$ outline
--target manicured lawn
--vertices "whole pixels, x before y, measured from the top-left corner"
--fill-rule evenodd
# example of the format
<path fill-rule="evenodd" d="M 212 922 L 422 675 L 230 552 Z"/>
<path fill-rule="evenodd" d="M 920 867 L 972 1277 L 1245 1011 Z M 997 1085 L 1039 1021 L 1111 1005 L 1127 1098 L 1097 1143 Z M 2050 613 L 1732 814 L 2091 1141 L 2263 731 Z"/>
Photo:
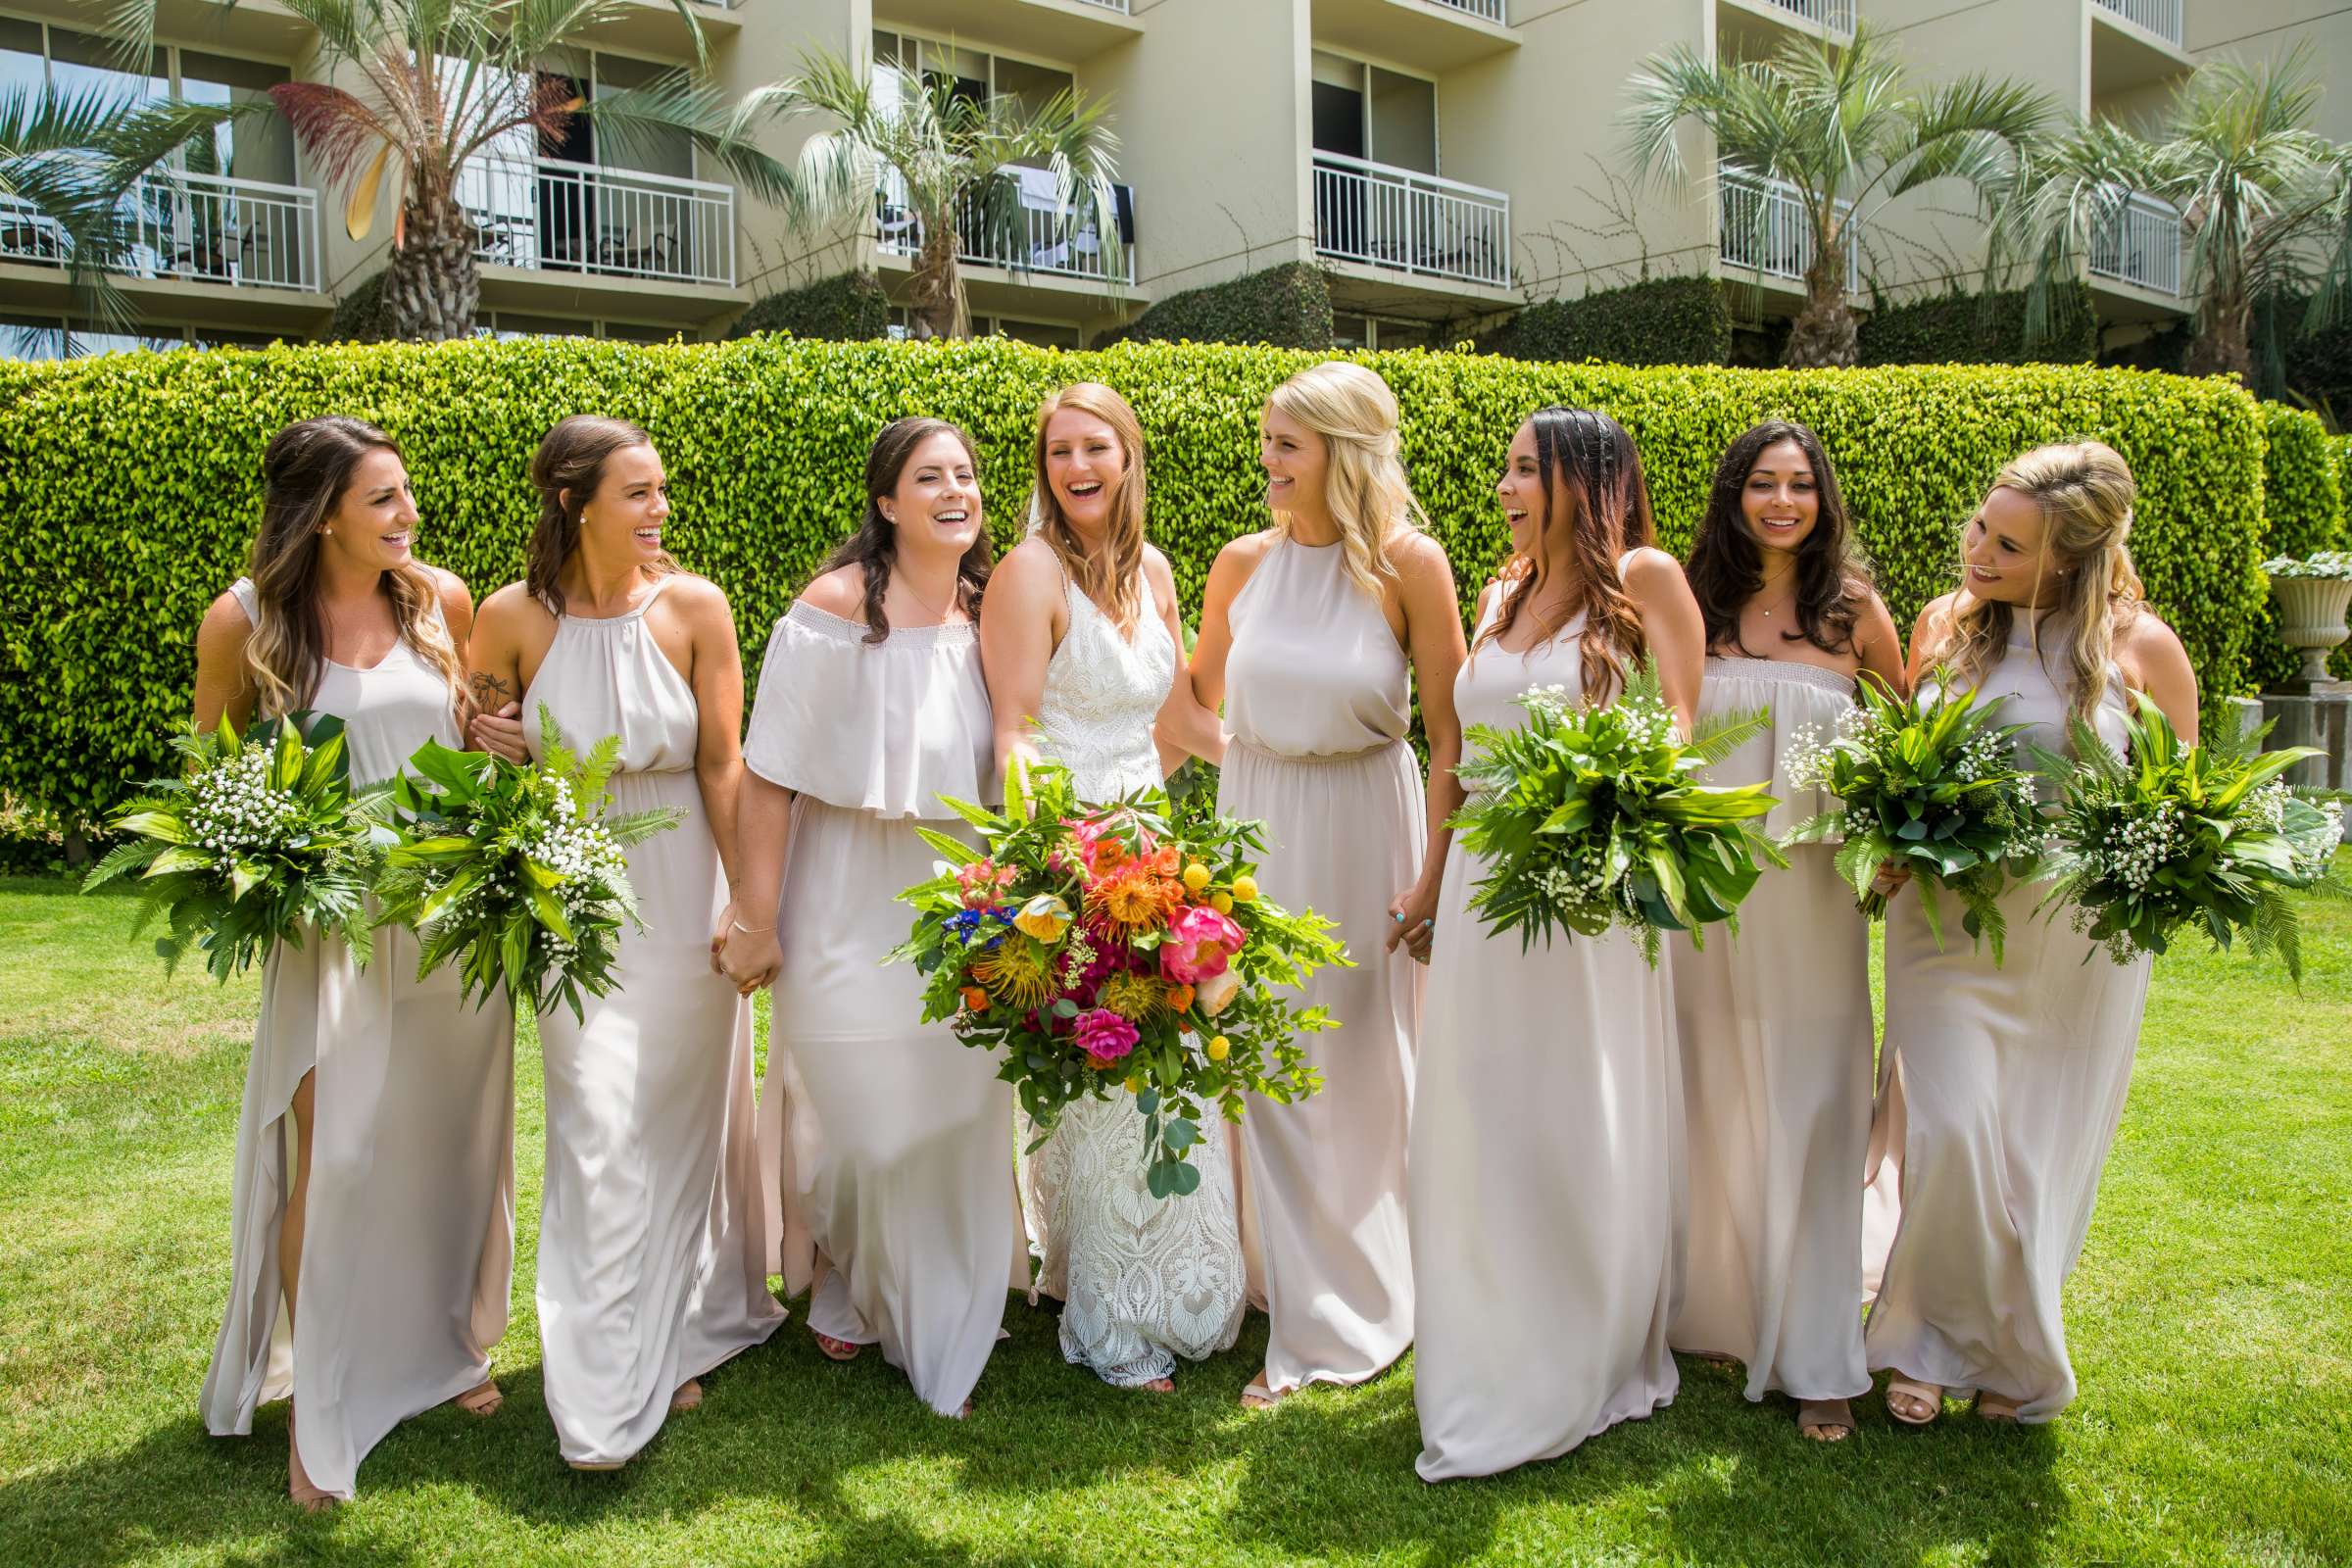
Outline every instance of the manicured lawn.
<path fill-rule="evenodd" d="M 1058 1360 L 1051 1315 L 1015 1304 L 968 1423 L 932 1418 L 875 1354 L 836 1367 L 798 1325 L 710 1379 L 709 1397 L 619 1476 L 578 1477 L 562 1466 L 542 1404 L 531 1294 L 542 1129 L 535 1050 L 518 1053 L 521 1240 L 514 1322 L 496 1358 L 508 1406 L 487 1423 L 442 1409 L 403 1426 L 365 1464 L 360 1501 L 322 1519 L 300 1517 L 283 1501 L 284 1409 L 265 1409 L 250 1441 L 208 1438 L 195 1403 L 225 1290 L 231 1151 L 256 987 L 176 979 L 123 938 L 129 904 L 19 879 L 0 882 L 0 1564 L 690 1563 L 1201 1564 L 1231 1562 L 2150 1563 L 2324 1565 L 2352 1559 L 2352 904 L 2308 906 L 2309 970 L 2299 999 L 2277 969 L 2191 952 L 2160 965 L 2130 1108 L 2068 1307 L 2082 1398 L 2055 1427 L 1996 1431 L 1957 1413 L 1927 1433 L 1896 1429 L 1872 1397 L 1856 1441 L 1828 1449 L 1799 1441 L 1788 1405 L 1746 1405 L 1734 1374 L 1690 1362 L 1672 1409 L 1508 1478 L 1429 1488 L 1418 1482 L 1409 1362 L 1365 1389 L 1307 1394 L 1254 1418 L 1234 1407 L 1264 1345 L 1258 1318 L 1236 1352 L 1181 1374 L 1172 1398 L 1114 1392 Z"/>

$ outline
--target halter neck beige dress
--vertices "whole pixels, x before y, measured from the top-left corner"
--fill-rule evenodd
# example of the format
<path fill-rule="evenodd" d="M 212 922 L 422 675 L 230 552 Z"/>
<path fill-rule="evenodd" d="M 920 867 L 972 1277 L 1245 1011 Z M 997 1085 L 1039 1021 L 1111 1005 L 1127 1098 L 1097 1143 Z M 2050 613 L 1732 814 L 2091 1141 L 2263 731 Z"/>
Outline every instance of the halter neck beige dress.
<path fill-rule="evenodd" d="M 1883 1104 L 1873 1146 L 1884 1148 L 1900 1208 L 1866 1329 L 1868 1363 L 1957 1392 L 1978 1389 L 2017 1402 L 2020 1420 L 2042 1423 L 2061 1413 L 2077 1392 L 2061 1313 L 2061 1289 L 2083 1248 L 2103 1165 L 2124 1110 L 2152 964 L 2146 956 L 2119 966 L 2058 912 L 2053 919 L 2035 913 L 2047 884 L 2027 882 L 2004 892 L 2005 960 L 1999 968 L 1946 918 L 1944 952 L 1930 936 L 1913 888 L 1895 897 L 1887 914 Z M 2021 615 L 2002 660 L 1979 685 L 1984 696 L 2008 698 L 2000 721 L 2029 724 L 2018 744 L 2067 751 L 2066 627 L 2044 620 L 2038 656 Z M 2092 719 L 2101 740 L 2120 754 L 2126 745 L 2124 682 L 2112 666 Z"/>
<path fill-rule="evenodd" d="M 760 1113 L 775 1269 L 795 1294 L 820 1272 L 808 1311 L 810 1328 L 840 1341 L 878 1345 L 936 1412 L 957 1414 L 986 1365 L 1004 1319 L 1018 1228 L 1011 1175 L 1011 1093 L 990 1053 L 962 1047 L 947 1023 L 921 1024 L 923 978 L 910 964 L 884 965 L 884 956 L 907 936 L 911 915 L 896 893 L 932 877 L 937 857 L 912 824 L 974 838 L 939 798 L 994 801 L 993 721 L 973 623 L 897 629 L 869 644 L 867 628 L 800 601 L 773 627 L 744 752 L 749 769 L 793 794 L 785 878 L 776 918 L 781 951 Z"/>
<path fill-rule="evenodd" d="M 720 862 L 694 770 L 700 715 L 693 690 L 645 626 L 645 613 L 674 578 L 662 577 L 629 613 L 602 619 L 565 615 L 522 701 L 535 755 L 539 704 L 549 705 L 566 745 L 580 751 L 617 733 L 622 755 L 611 786 L 615 811 L 679 808 L 685 821 L 628 850 L 628 871 L 645 929 L 623 931 L 611 993 L 586 1000 L 582 1021 L 561 1007 L 540 1017 L 547 1145 L 537 1290 L 547 1404 L 567 1462 L 607 1465 L 628 1459 L 660 1431 L 676 1388 L 770 1336 L 785 1314 L 765 1288 L 765 1225 L 756 1139 L 751 1003 L 710 967 L 709 940 L 726 897 Z"/>
<path fill-rule="evenodd" d="M 1850 1398 L 1871 1387 L 1862 1349 L 1862 1171 L 1870 1131 L 1875 1035 L 1868 974 L 1869 935 L 1850 887 L 1835 871 L 1835 844 L 1791 847 L 1787 870 L 1767 868 L 1740 909 L 1738 935 L 1717 927 L 1700 950 L 1679 933 L 1671 942 L 1687 1129 L 1688 1190 L 1684 1290 L 1669 1340 L 1677 1350 L 1731 1357 L 1743 1364 L 1749 1400 L 1776 1390 L 1799 1399 Z M 1790 782 L 1790 763 L 1808 741 L 1828 740 L 1854 704 L 1854 680 L 1837 671 L 1787 661 L 1718 656 L 1706 660 L 1699 710 L 1702 720 L 1765 712 L 1767 727 L 1708 771 L 1705 781 L 1722 786 L 1763 782 L 1780 802 L 1760 826 L 1775 841 L 1833 803 Z"/>
<path fill-rule="evenodd" d="M 247 1436 L 257 1402 L 293 1398 L 302 1465 L 317 1488 L 349 1498 L 361 1460 L 400 1421 L 465 1393 L 490 1376 L 490 1350 L 506 1332 L 513 1268 L 513 1019 L 509 1008 L 465 1004 L 455 966 L 418 981 L 414 935 L 391 927 L 375 933 L 373 959 L 361 971 L 340 940 L 319 934 L 268 959 L 239 1126 L 232 1201 L 232 1288 L 200 1400 L 211 1433 Z M 352 780 L 362 784 L 390 779 L 426 740 L 462 747 L 451 687 L 405 639 L 369 669 L 327 662 L 307 709 L 343 719 Z M 277 1245 L 294 1167 L 290 1102 L 303 1076 L 315 1070 L 312 1155 L 297 1300 L 286 1302 Z M 254 585 L 241 578 L 231 590 L 251 622 L 261 617 Z"/>
<path fill-rule="evenodd" d="M 1201 1118 L 1201 1142 L 1192 1155 L 1203 1178 L 1191 1195 L 1159 1199 L 1149 1192 L 1143 1119 L 1126 1091 L 1113 1088 L 1105 1100 L 1082 1099 L 1067 1105 L 1055 1133 L 1025 1166 L 1023 1198 L 1032 1244 L 1042 1262 L 1035 1289 L 1063 1299 L 1058 1340 L 1067 1362 L 1087 1366 L 1113 1386 L 1136 1387 L 1172 1375 L 1178 1357 L 1199 1360 L 1236 1343 L 1245 1313 L 1247 1287 L 1228 1136 L 1220 1116 Z M 1070 768 L 1082 800 L 1104 803 L 1162 782 L 1152 725 L 1178 668 L 1177 651 L 1153 607 L 1149 581 L 1138 581 L 1143 611 L 1131 640 L 1072 582 L 1065 588 L 1069 627 L 1049 661 L 1039 718 L 1041 752 Z"/>
<path fill-rule="evenodd" d="M 1278 537 L 1232 603 L 1226 708 L 1232 740 L 1220 776 L 1219 812 L 1267 824 L 1261 882 L 1291 907 L 1309 906 L 1334 919 L 1357 968 L 1320 971 L 1299 1000 L 1328 1007 L 1341 1028 L 1301 1038 L 1325 1087 L 1294 1105 L 1254 1098 L 1242 1124 L 1245 1232 L 1260 1248 L 1268 1313 L 1267 1387 L 1279 1395 L 1313 1382 L 1358 1384 L 1393 1363 L 1413 1340 L 1413 1299 L 1404 1172 L 1424 966 L 1384 951 L 1390 902 L 1419 876 L 1425 828 L 1422 778 L 1409 745 L 1409 663 L 1376 599 L 1348 577 L 1343 546 L 1311 547 Z"/>
<path fill-rule="evenodd" d="M 1677 1293 L 1683 1112 L 1668 962 L 1652 971 L 1635 940 L 1616 928 L 1599 938 L 1566 937 L 1524 951 L 1516 935 L 1494 937 L 1466 904 L 1483 867 L 1456 837 L 1446 863 L 1424 1011 L 1407 1170 L 1416 1307 L 1415 1396 L 1424 1447 L 1415 1468 L 1426 1481 L 1492 1474 L 1562 1454 L 1610 1427 L 1672 1402 L 1679 1377 L 1666 1341 Z M 1517 727 L 1526 715 L 1513 700 L 1533 685 L 1582 692 L 1581 613 L 1551 639 L 1521 655 L 1477 642 L 1455 684 L 1456 710 L 1465 726 Z"/>

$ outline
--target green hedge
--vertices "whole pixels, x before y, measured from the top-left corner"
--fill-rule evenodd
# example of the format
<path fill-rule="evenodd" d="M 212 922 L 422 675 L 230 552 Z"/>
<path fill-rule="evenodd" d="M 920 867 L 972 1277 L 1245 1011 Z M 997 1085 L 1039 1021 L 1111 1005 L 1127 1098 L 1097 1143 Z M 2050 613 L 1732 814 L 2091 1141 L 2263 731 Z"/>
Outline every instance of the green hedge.
<path fill-rule="evenodd" d="M 0 377 L 0 549 L 12 590 L 0 605 L 0 795 L 81 821 L 165 760 L 164 736 L 188 706 L 194 629 L 207 604 L 235 574 L 258 514 L 257 465 L 267 438 L 288 419 L 335 411 L 380 421 L 405 445 L 422 514 L 421 554 L 460 571 L 479 595 L 517 575 L 534 506 L 524 475 L 535 441 L 559 416 L 591 410 L 638 419 L 657 435 L 676 490 L 669 548 L 731 593 L 753 668 L 772 618 L 858 515 L 862 457 L 884 421 L 918 411 L 963 422 L 982 444 L 986 502 L 1001 543 L 1017 534 L 1035 403 L 1056 383 L 1091 375 L 1132 398 L 1152 443 L 1152 529 L 1191 607 L 1219 545 L 1264 519 L 1254 422 L 1267 391 L 1320 355 L 1266 349 L 1144 344 L 1069 356 L 1009 342 L 831 344 L 760 336 L 732 343 L 648 347 L 575 339 L 110 356 Z M 2263 415 L 2232 383 L 2067 368 L 1780 371 L 1535 365 L 1494 357 L 1414 352 L 1364 357 L 1399 394 L 1405 459 L 1470 600 L 1506 546 L 1491 488 L 1518 419 L 1548 401 L 1600 406 L 1626 421 L 1643 450 L 1668 545 L 1686 546 L 1722 445 L 1759 416 L 1786 416 L 1821 431 L 1901 622 L 1954 579 L 1956 530 L 2001 462 L 2036 441 L 2090 434 L 2117 444 L 2141 479 L 2136 549 L 2155 601 L 2180 630 L 2209 687 L 2237 691 L 2261 590 Z"/>
<path fill-rule="evenodd" d="M 1859 327 L 1860 363 L 1865 366 L 1946 364 L 2090 364 L 2097 359 L 2099 327 L 2087 285 L 2078 282 L 2051 291 L 2052 333 L 2039 342 L 2029 343 L 2024 336 L 2026 298 L 2022 292 L 1949 295 L 1875 310 Z"/>
<path fill-rule="evenodd" d="M 1592 360 L 1624 365 L 1722 365 L 1730 358 L 1733 318 L 1723 286 L 1711 277 L 1668 277 L 1529 307 L 1488 337 L 1484 346 L 1492 352 L 1529 361 L 1576 363 Z"/>
<path fill-rule="evenodd" d="M 754 332 L 785 332 L 799 338 L 837 341 L 870 340 L 884 337 L 888 331 L 890 301 L 879 279 L 868 270 L 855 269 L 799 288 L 767 294 L 753 303 L 734 323 L 727 335 L 738 338 Z"/>
<path fill-rule="evenodd" d="M 2309 413 L 2275 403 L 2260 404 L 2267 443 L 2264 476 L 2265 521 L 2263 559 L 2344 548 L 2345 531 L 2341 484 L 2341 458 L 2320 420 Z M 2298 655 L 2278 635 L 2278 603 L 2266 594 L 2258 607 L 2248 681 L 2257 688 L 2268 688 L 2293 675 L 2301 663 Z"/>
<path fill-rule="evenodd" d="M 1136 321 L 1103 336 L 1099 343 L 1168 341 L 1328 350 L 1335 338 L 1328 276 L 1321 269 L 1304 263 L 1289 263 L 1225 282 L 1175 294 L 1150 307 Z"/>

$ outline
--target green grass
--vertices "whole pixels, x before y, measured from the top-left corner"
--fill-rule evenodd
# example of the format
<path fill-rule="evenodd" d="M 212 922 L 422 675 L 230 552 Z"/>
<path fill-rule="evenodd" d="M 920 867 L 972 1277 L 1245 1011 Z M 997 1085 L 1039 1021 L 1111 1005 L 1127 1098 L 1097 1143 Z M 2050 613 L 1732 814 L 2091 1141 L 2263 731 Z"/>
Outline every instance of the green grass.
<path fill-rule="evenodd" d="M 1261 1318 L 1235 1352 L 1181 1374 L 1172 1398 L 1114 1392 L 1058 1359 L 1051 1315 L 1014 1306 L 968 1423 L 932 1418 L 875 1354 L 835 1367 L 795 1324 L 709 1380 L 709 1398 L 616 1477 L 578 1477 L 563 1467 L 543 1406 L 530 1292 L 542 1130 L 535 1051 L 518 1052 L 521 1242 L 514 1322 L 496 1358 L 509 1404 L 486 1424 L 445 1409 L 404 1425 L 363 1466 L 359 1501 L 323 1519 L 299 1516 L 283 1500 L 283 1407 L 264 1410 L 249 1441 L 208 1438 L 195 1407 L 225 1287 L 232 1148 L 255 986 L 163 979 L 152 956 L 123 940 L 127 905 L 23 879 L 0 885 L 0 1565 L 499 1562 L 1090 1564 L 1263 1562 L 2142 1563 L 2313 1565 L 2352 1559 L 2352 905 L 2309 906 L 2309 971 L 2299 999 L 2275 968 L 2189 952 L 2160 965 L 2132 1100 L 2084 1259 L 2067 1294 L 2081 1401 L 2054 1427 L 1998 1431 L 1956 1413 L 1927 1433 L 1895 1429 L 1873 1397 L 1855 1442 L 1825 1448 L 1799 1441 L 1787 1404 L 1747 1405 L 1734 1374 L 1688 1362 L 1672 1408 L 1507 1478 L 1428 1488 L 1418 1482 L 1409 1363 L 1359 1391 L 1313 1391 L 1256 1418 L 1234 1406 L 1263 1348 Z"/>

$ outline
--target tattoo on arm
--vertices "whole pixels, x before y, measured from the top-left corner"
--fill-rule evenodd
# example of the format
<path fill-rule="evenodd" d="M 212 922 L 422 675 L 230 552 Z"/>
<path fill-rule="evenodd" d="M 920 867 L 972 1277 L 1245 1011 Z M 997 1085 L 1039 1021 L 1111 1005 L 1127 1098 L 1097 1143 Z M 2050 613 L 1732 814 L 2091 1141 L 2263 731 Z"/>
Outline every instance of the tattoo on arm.
<path fill-rule="evenodd" d="M 469 694 L 476 710 L 481 713 L 494 714 L 513 697 L 513 687 L 489 671 L 477 670 L 469 676 Z"/>

